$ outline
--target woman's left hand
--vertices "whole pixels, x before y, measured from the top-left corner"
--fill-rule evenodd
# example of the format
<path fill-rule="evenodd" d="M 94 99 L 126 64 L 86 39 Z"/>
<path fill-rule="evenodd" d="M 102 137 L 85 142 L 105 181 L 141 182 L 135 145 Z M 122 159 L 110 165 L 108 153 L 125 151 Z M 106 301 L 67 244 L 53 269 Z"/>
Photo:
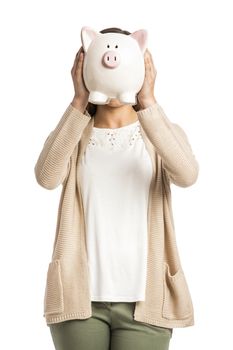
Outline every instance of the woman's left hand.
<path fill-rule="evenodd" d="M 141 89 L 137 95 L 137 98 L 139 103 L 143 109 L 148 107 L 152 105 L 157 102 L 154 95 L 154 90 L 155 80 L 157 72 L 154 65 L 153 61 L 152 56 L 148 49 L 147 48 L 144 54 L 145 70 L 145 76 L 142 88 Z"/>

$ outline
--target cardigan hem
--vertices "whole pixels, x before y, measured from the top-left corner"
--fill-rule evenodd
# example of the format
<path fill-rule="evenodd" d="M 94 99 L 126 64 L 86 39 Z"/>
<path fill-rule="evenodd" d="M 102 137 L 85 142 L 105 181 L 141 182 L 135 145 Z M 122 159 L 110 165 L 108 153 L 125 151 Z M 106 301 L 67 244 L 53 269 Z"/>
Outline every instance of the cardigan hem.
<path fill-rule="evenodd" d="M 145 315 L 146 314 L 141 315 L 134 313 L 134 320 L 136 321 L 143 322 L 156 326 L 170 328 L 182 328 L 192 326 L 194 325 L 194 319 L 192 318 L 187 319 L 189 320 L 170 320 L 151 318 Z"/>
<path fill-rule="evenodd" d="M 42 315 L 46 318 L 46 322 L 49 327 L 49 324 L 57 323 L 68 320 L 77 319 L 86 319 L 91 317 L 92 315 L 92 313 L 91 312 L 85 313 L 86 312 L 77 313 L 79 312 L 75 312 L 73 313 L 69 313 L 58 316 L 50 316 Z"/>
<path fill-rule="evenodd" d="M 185 321 L 186 320 L 169 320 L 171 321 L 147 317 L 147 316 L 143 314 L 143 315 L 134 313 L 133 317 L 135 321 L 139 322 L 143 322 L 152 325 L 160 327 L 173 328 L 180 328 L 192 326 L 194 325 L 194 320 L 193 318 Z M 43 316 L 47 318 L 46 319 L 47 327 L 51 324 L 57 323 L 69 320 L 80 319 L 87 319 L 91 317 L 92 316 L 92 312 L 87 313 L 83 312 L 80 313 L 76 312 L 74 313 L 69 313 L 58 316 Z"/>

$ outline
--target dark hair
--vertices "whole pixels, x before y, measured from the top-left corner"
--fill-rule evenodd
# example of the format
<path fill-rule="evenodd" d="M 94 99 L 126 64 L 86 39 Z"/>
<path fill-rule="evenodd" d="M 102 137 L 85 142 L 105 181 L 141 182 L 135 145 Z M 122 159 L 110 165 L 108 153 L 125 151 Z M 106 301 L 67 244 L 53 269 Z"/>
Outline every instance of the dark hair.
<path fill-rule="evenodd" d="M 130 35 L 132 33 L 126 30 L 123 30 L 119 28 L 115 27 L 110 27 L 112 28 L 106 28 L 100 31 L 100 33 L 104 34 L 105 33 L 117 33 L 126 35 Z M 90 102 L 87 103 L 86 109 L 91 116 L 92 116 L 96 113 L 97 107 L 97 105 Z M 136 110 L 134 111 L 138 111 L 141 107 L 139 103 L 135 104 L 137 105 L 131 106 Z"/>

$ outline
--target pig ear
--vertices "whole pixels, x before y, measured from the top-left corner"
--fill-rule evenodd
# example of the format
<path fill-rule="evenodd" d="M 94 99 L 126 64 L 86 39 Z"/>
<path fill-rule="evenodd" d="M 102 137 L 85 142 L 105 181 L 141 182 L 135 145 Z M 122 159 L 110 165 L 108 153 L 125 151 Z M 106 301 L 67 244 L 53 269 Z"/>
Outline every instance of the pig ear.
<path fill-rule="evenodd" d="M 82 27 L 81 32 L 81 39 L 83 48 L 86 53 L 88 49 L 88 48 L 92 41 L 99 33 L 92 29 L 92 28 L 85 26 L 86 27 Z"/>
<path fill-rule="evenodd" d="M 148 34 L 146 30 L 142 29 L 136 31 L 129 35 L 137 41 L 140 48 L 143 54 L 145 52 L 147 44 L 147 40 Z"/>

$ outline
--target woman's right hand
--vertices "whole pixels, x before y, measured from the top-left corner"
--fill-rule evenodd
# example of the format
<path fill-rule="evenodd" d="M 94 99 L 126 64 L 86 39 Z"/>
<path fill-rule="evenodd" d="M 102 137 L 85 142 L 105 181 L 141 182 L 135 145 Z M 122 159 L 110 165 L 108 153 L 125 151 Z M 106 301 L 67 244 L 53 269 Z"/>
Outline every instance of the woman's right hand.
<path fill-rule="evenodd" d="M 85 109 L 88 103 L 89 93 L 85 85 L 83 77 L 83 69 L 84 51 L 82 45 L 81 47 L 77 53 L 74 62 L 71 72 L 75 92 L 72 104 L 75 107 L 82 107 L 82 109 Z"/>

